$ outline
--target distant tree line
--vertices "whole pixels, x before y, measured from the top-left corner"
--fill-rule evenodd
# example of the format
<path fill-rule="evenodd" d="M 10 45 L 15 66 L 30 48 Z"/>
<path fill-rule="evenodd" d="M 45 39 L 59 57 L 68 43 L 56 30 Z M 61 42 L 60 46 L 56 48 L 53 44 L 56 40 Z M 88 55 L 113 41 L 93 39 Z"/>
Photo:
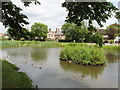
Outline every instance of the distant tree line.
<path fill-rule="evenodd" d="M 31 26 L 31 30 L 27 30 L 26 28 L 22 28 L 19 32 L 17 29 L 13 28 L 9 28 L 7 31 L 7 35 L 9 35 L 11 39 L 19 40 L 23 39 L 21 40 L 32 40 L 45 39 L 47 36 L 48 30 L 48 26 L 44 24 L 40 23 L 35 23 L 35 24 Z"/>

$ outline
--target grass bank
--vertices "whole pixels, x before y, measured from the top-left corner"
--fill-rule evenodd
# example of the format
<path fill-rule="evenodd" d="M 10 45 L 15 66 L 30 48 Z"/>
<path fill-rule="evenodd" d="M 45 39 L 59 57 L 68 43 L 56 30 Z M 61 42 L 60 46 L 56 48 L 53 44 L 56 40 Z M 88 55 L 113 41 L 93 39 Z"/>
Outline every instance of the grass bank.
<path fill-rule="evenodd" d="M 17 67 L 14 65 L 5 60 L 0 59 L 0 60 L 2 63 L 2 88 L 32 88 L 32 82 L 26 74 L 22 72 L 18 72 L 18 67 Z"/>
<path fill-rule="evenodd" d="M 61 49 L 60 57 L 60 60 L 73 62 L 73 63 L 77 64 L 90 65 L 102 65 L 106 63 L 107 61 L 106 57 L 105 59 L 105 54 L 103 49 L 101 48 L 99 48 L 94 46 L 84 45 L 76 45 L 75 47 L 73 46 L 69 46 L 65 47 L 62 51 Z"/>
<path fill-rule="evenodd" d="M 87 45 L 84 43 L 63 43 L 59 42 L 47 41 L 12 41 L 6 40 L 8 41 L 1 41 L 0 43 L 0 47 L 14 47 L 27 46 L 41 47 L 63 47 L 70 46 L 83 45 Z"/>
<path fill-rule="evenodd" d="M 91 45 L 89 46 L 93 45 L 92 46 L 100 47 L 98 45 L 85 43 L 64 43 L 60 42 L 46 41 L 14 41 L 4 40 L 6 41 L 1 41 L 0 43 L 0 47 L 14 47 L 27 46 L 42 47 L 64 47 L 69 46 L 84 45 Z M 104 45 L 102 48 L 106 50 L 120 50 L 120 46 L 116 45 Z"/>
<path fill-rule="evenodd" d="M 120 46 L 118 45 L 106 45 L 102 47 L 106 50 L 120 50 Z"/>
<path fill-rule="evenodd" d="M 41 47 L 61 47 L 61 45 L 57 42 L 51 42 L 45 41 L 47 42 L 43 41 L 1 41 L 1 42 L 0 46 L 3 47 L 14 47 L 27 46 L 35 46 L 38 47 L 36 46 Z"/>

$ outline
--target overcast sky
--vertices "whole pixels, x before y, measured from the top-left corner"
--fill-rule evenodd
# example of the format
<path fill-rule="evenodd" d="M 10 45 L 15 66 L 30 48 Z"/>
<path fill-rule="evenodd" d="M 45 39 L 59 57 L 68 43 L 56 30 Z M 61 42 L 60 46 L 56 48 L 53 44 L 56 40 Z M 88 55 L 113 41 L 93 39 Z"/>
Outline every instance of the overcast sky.
<path fill-rule="evenodd" d="M 18 0 L 11 0 L 12 2 L 23 9 L 22 13 L 23 13 L 28 16 L 28 20 L 27 20 L 29 23 L 29 25 L 25 26 L 26 28 L 30 29 L 31 25 L 32 25 L 36 22 L 38 22 L 46 24 L 49 27 L 47 28 L 52 28 L 50 29 L 55 30 L 57 28 L 61 28 L 61 27 L 65 22 L 65 21 L 67 14 L 66 9 L 61 7 L 61 3 L 65 1 L 63 0 L 39 0 L 41 3 L 41 5 L 36 5 L 32 4 L 28 7 L 24 7 L 23 3 L 22 3 Z M 114 17 L 114 16 L 110 18 L 107 22 L 103 24 L 105 26 L 103 27 L 101 28 L 105 28 L 111 24 L 119 22 Z M 112 2 L 117 8 L 118 6 L 118 1 L 120 0 L 106 0 Z M 1 22 L 0 25 L 0 30 L 1 28 L 0 32 L 5 33 L 6 31 L 3 25 L 2 24 Z M 99 26 L 95 23 L 94 25 L 97 27 Z"/>

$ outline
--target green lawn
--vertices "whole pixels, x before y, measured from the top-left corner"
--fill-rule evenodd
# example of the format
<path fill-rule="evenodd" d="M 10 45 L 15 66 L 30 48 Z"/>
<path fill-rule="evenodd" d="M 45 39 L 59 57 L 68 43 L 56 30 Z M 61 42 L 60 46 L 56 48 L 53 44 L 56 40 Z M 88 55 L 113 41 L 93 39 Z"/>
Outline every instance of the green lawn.
<path fill-rule="evenodd" d="M 32 82 L 26 74 L 22 72 L 18 72 L 18 68 L 14 65 L 5 60 L 2 60 L 0 59 L 2 62 L 2 88 L 32 88 Z"/>

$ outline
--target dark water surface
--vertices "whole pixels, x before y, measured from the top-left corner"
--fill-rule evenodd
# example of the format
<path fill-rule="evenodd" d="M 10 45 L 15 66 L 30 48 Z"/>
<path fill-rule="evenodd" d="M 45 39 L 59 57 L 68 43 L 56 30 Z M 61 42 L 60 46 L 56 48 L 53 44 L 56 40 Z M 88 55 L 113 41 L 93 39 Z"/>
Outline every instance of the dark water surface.
<path fill-rule="evenodd" d="M 60 61 L 59 58 L 60 50 L 63 48 L 49 48 L 31 47 L 16 47 L 12 48 L 3 48 L 2 51 L 2 58 L 9 60 L 10 60 L 10 62 L 15 64 L 21 69 L 19 70 L 24 72 L 32 79 L 34 87 L 36 85 L 40 86 L 38 87 L 41 88 L 118 88 L 118 53 L 116 52 L 117 53 L 106 52 L 106 57 L 108 60 L 108 65 L 106 66 L 86 66 L 73 64 L 67 63 L 69 62 Z"/>

